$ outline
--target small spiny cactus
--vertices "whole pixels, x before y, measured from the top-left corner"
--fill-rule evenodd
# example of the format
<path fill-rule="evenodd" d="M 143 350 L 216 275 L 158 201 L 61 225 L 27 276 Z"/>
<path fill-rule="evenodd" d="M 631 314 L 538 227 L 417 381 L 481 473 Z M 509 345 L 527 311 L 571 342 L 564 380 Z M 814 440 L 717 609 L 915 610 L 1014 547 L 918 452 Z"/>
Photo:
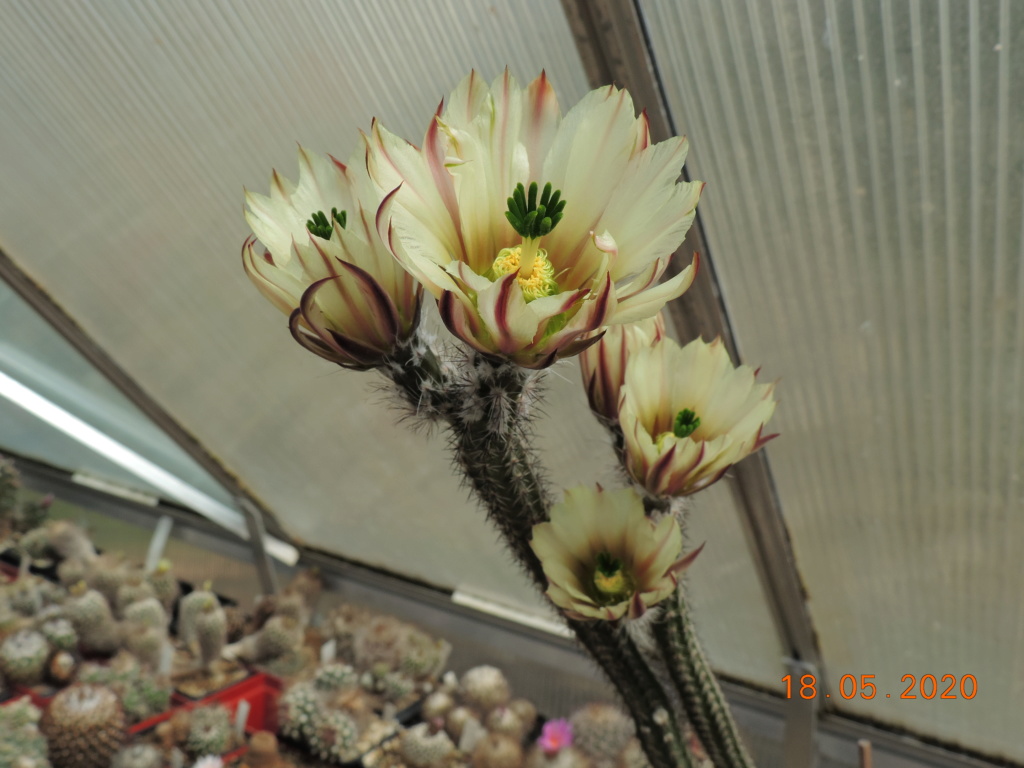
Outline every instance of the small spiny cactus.
<path fill-rule="evenodd" d="M 46 669 L 46 665 L 50 652 L 50 645 L 41 633 L 30 630 L 23 630 L 6 638 L 0 646 L 0 668 L 8 680 L 16 684 L 30 686 L 42 682 Z"/>
<path fill-rule="evenodd" d="M 189 732 L 185 744 L 186 752 L 195 757 L 201 757 L 207 755 L 220 755 L 230 750 L 232 743 L 232 731 L 230 713 L 225 707 L 218 705 L 212 705 L 198 708 L 192 712 Z"/>
<path fill-rule="evenodd" d="M 430 768 L 441 764 L 443 760 L 455 751 L 455 745 L 443 730 L 432 734 L 428 723 L 421 723 L 406 730 L 401 734 L 399 752 L 411 768 Z"/>

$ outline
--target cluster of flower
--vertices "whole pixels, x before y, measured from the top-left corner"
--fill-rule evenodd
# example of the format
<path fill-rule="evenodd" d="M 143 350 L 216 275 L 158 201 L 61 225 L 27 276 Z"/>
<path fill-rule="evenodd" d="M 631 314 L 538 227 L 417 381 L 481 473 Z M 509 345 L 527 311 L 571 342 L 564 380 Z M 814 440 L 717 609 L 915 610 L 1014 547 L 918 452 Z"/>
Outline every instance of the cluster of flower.
<path fill-rule="evenodd" d="M 399 351 L 415 345 L 424 288 L 433 295 L 448 331 L 480 354 L 528 369 L 543 369 L 564 358 L 580 355 L 590 407 L 619 440 L 621 460 L 639 490 L 573 489 L 534 530 L 532 545 L 550 582 L 549 597 L 575 619 L 633 619 L 674 591 L 677 577 L 697 553 L 681 556 L 682 536 L 674 514 L 649 514 L 643 499 L 668 500 L 692 494 L 716 481 L 732 465 L 767 442 L 762 429 L 774 410 L 773 385 L 757 385 L 752 369 L 733 366 L 722 343 L 696 340 L 682 348 L 666 335 L 659 311 L 693 283 L 698 261 L 659 283 L 693 220 L 703 183 L 678 181 L 688 148 L 684 137 L 652 144 L 646 115 L 636 116 L 630 94 L 613 86 L 592 91 L 563 117 L 552 87 L 543 74 L 522 90 L 507 72 L 489 85 L 472 72 L 432 116 L 420 148 L 397 137 L 375 122 L 347 164 L 300 150 L 297 185 L 274 174 L 269 197 L 246 192 L 246 216 L 253 233 L 242 248 L 245 269 L 264 296 L 288 316 L 292 334 L 303 347 L 341 366 L 362 370 L 392 366 Z"/>

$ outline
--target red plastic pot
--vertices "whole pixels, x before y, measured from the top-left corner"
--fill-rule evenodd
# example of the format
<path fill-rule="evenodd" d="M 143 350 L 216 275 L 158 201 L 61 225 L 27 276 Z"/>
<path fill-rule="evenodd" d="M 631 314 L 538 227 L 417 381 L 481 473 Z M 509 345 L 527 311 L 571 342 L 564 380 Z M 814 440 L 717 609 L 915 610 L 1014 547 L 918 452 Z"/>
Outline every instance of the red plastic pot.
<path fill-rule="evenodd" d="M 246 732 L 251 733 L 262 730 L 277 731 L 277 703 L 283 688 L 282 680 L 267 673 L 257 673 L 241 681 L 211 694 L 201 700 L 175 701 L 176 705 L 192 709 L 216 703 L 225 706 L 233 717 L 241 701 L 248 701 L 250 709 L 246 724 Z"/>

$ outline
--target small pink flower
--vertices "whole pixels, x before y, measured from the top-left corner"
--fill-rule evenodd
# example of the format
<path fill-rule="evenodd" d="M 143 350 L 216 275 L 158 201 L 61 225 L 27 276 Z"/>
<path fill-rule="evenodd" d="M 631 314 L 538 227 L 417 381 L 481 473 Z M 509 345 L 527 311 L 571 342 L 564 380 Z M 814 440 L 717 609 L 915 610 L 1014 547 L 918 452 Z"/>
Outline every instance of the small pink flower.
<path fill-rule="evenodd" d="M 542 732 L 537 742 L 546 755 L 553 756 L 562 750 L 571 747 L 573 742 L 573 726 L 567 719 L 556 719 L 548 721 L 543 725 Z"/>

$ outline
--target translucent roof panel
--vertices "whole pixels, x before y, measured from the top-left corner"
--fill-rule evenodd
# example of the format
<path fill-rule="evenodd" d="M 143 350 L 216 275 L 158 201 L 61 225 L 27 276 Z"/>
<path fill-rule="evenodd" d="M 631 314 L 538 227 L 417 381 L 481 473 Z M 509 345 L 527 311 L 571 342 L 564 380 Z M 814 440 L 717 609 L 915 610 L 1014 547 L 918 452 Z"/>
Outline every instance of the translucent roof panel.
<path fill-rule="evenodd" d="M 782 379 L 772 465 L 824 657 L 831 707 L 986 752 L 1024 759 L 1018 712 L 1024 697 L 1024 621 L 1021 499 L 1024 492 L 1024 257 L 1021 227 L 1024 171 L 1024 6 L 1010 2 L 934 2 L 642 0 L 675 120 L 691 139 L 690 171 L 709 182 L 700 206 L 727 304 L 745 360 Z M 965 701 L 959 686 L 968 674 L 977 680 L 977 696 Z M 874 675 L 874 699 L 860 697 L 861 675 Z"/>
<path fill-rule="evenodd" d="M 18 106 L 0 111 L 0 165 L 7 194 L 0 197 L 0 243 L 151 396 L 270 506 L 289 533 L 316 547 L 425 581 L 537 611 L 543 608 L 453 474 L 441 435 L 414 434 L 397 425 L 374 376 L 340 370 L 300 349 L 290 338 L 283 318 L 257 294 L 242 271 L 238 250 L 247 232 L 241 213 L 243 187 L 266 192 L 272 166 L 293 179 L 297 170 L 295 142 L 345 158 L 374 114 L 395 132 L 418 142 L 438 101 L 473 67 L 491 79 L 507 66 L 522 83 L 546 69 L 565 107 L 587 92 L 586 79 L 560 5 L 546 0 L 328 3 L 78 4 L 53 10 L 28 1 L 0 6 L 0 103 Z M 690 586 L 710 655 L 726 672 L 767 685 L 777 678 L 781 653 L 729 494 L 723 491 L 696 505 L 690 538 L 709 542 Z M 549 376 L 550 399 L 538 429 L 550 476 L 557 486 L 616 479 L 612 455 L 583 398 L 575 362 L 557 366 Z"/>

